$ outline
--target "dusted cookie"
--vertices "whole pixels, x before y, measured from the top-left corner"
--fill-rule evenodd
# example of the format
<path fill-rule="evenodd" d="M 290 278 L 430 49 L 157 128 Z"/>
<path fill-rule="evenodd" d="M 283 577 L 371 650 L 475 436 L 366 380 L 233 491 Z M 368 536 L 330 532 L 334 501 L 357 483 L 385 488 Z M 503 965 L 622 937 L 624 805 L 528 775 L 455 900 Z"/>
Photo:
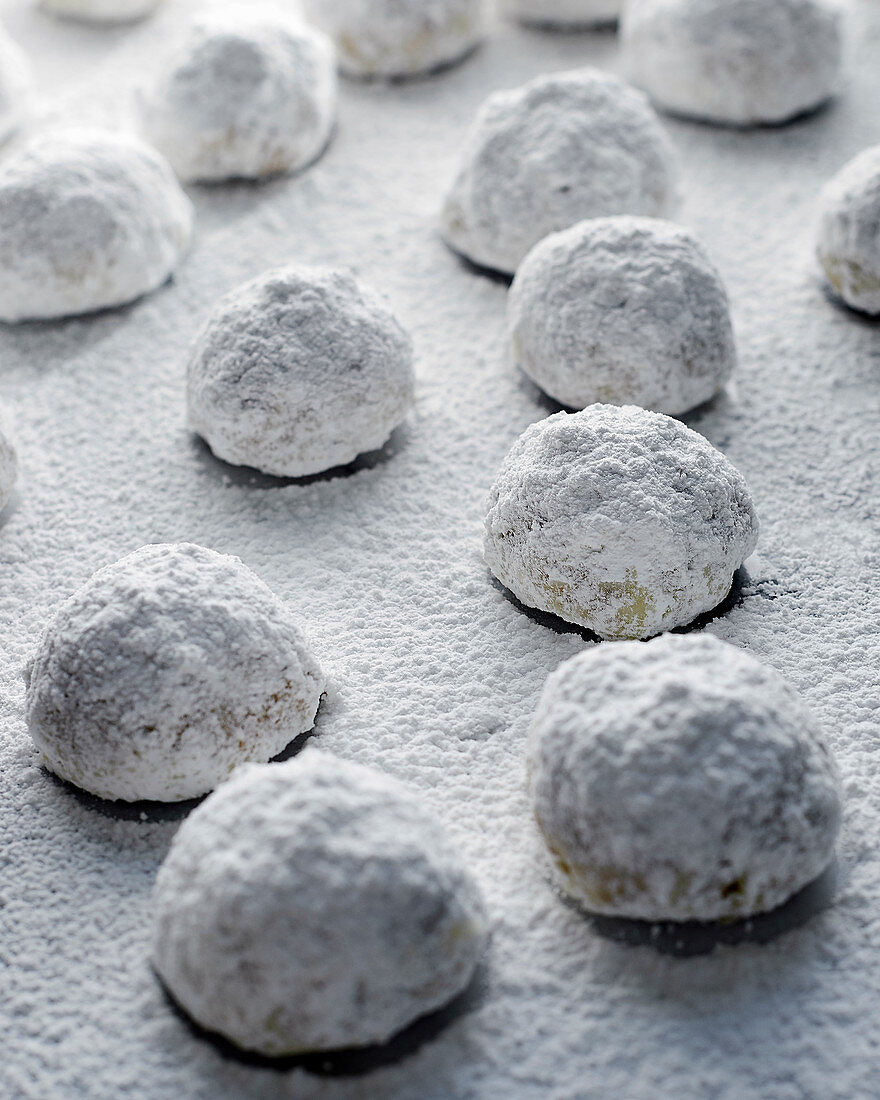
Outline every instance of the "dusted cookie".
<path fill-rule="evenodd" d="M 874 315 L 880 314 L 880 145 L 865 150 L 844 166 L 825 187 L 821 194 L 817 248 L 819 260 L 834 290 L 852 308 Z"/>
<path fill-rule="evenodd" d="M 304 0 L 305 13 L 333 39 L 337 49 L 341 71 L 350 76 L 361 78 L 397 78 L 424 74 L 460 60 L 475 48 L 484 36 L 486 28 L 486 0 Z"/>
<path fill-rule="evenodd" d="M 165 160 L 149 146 L 120 134 L 85 129 L 38 136 L 6 158 L 0 166 L 0 320 L 50 319 L 117 306 L 133 300 L 165 282 L 190 244 L 192 208 Z"/>
<path fill-rule="evenodd" d="M 524 23 L 557 28 L 579 28 L 604 25 L 617 21 L 624 0 L 502 0 L 501 7 L 506 14 Z"/>
<path fill-rule="evenodd" d="M 450 245 L 476 264 L 512 274 L 528 251 L 544 237 L 585 219 L 625 213 L 652 216 L 670 215 L 677 204 L 674 157 L 671 144 L 644 96 L 615 76 L 587 68 L 581 71 L 542 76 L 515 90 L 495 93 L 484 103 L 465 141 L 460 171 L 448 195 L 442 215 L 442 232 Z"/>
<path fill-rule="evenodd" d="M 32 89 L 31 67 L 27 56 L 0 25 L 0 142 L 4 142 L 20 128 L 27 113 L 28 103 Z"/>
<path fill-rule="evenodd" d="M 138 100 L 144 135 L 166 156 L 181 179 L 213 181 L 235 178 L 259 178 L 274 173 L 294 171 L 312 162 L 326 147 L 336 118 L 336 62 L 333 48 L 326 36 L 282 15 L 224 12 L 208 14 L 190 27 L 161 63 L 158 72 Z"/>
<path fill-rule="evenodd" d="M 9 499 L 18 476 L 18 462 L 17 453 L 13 444 L 4 430 L 2 419 L 0 417 L 0 512 L 4 508 Z"/>
<path fill-rule="evenodd" d="M 555 400 L 577 409 L 598 401 L 639 405 L 677 416 L 711 398 L 730 377 L 737 359 L 727 293 L 718 273 L 699 241 L 685 228 L 660 220 L 624 216 L 589 220 L 544 239 L 528 255 L 517 271 L 508 299 L 508 327 L 514 361 Z"/>
<path fill-rule="evenodd" d="M 325 679 L 288 608 L 239 560 L 192 544 L 148 545 L 102 569 L 61 606 L 43 634 L 35 657 L 27 668 L 26 720 L 34 742 L 52 772 L 92 793 L 107 799 L 179 801 L 204 794 L 223 780 L 243 760 L 267 761 L 313 724 Z"/>
<path fill-rule="evenodd" d="M 734 572 L 756 547 L 758 525 L 747 484 L 737 469 L 704 438 L 670 417 L 631 406 L 596 405 L 574 414 L 559 413 L 530 426 L 507 455 L 491 492 L 485 522 L 484 556 L 491 571 L 521 602 L 587 628 L 604 638 L 643 638 L 686 624 L 719 604 L 729 592 Z"/>
<path fill-rule="evenodd" d="M 115 23 L 128 22 L 140 19 L 152 13 L 159 5 L 162 0 L 40 0 L 41 6 L 46 10 L 63 17 L 94 23 Z"/>
<path fill-rule="evenodd" d="M 621 24 L 622 46 L 626 70 L 660 107 L 672 112 L 712 122 L 737 125 L 778 124 L 818 107 L 837 92 L 842 61 L 841 9 L 831 0 L 633 0 L 625 7 Z"/>
<path fill-rule="evenodd" d="M 253 466 L 271 475 L 300 477 L 348 463 L 360 454 L 380 448 L 404 417 L 413 400 L 414 384 L 411 341 L 384 303 L 344 272 L 288 267 L 266 273 L 230 293 L 218 305 L 196 341 L 188 367 L 188 406 L 190 427 L 203 437 L 218 457 L 233 464 Z"/>
<path fill-rule="evenodd" d="M 175 999 L 201 1026 L 221 1034 L 244 1049 L 276 1056 L 384 1043 L 411 1022 L 447 1003 L 468 985 L 488 938 L 486 915 L 477 884 L 418 796 L 383 774 L 310 748 L 288 763 L 242 768 L 183 823 L 159 872 L 154 893 L 154 961 L 158 973 Z"/>
<path fill-rule="evenodd" d="M 708 635 L 665 635 L 646 644 L 630 642 L 596 646 L 570 659 L 549 676 L 531 725 L 529 759 L 533 809 L 566 891 L 594 912 L 651 920 L 718 920 L 772 910 L 817 877 L 831 862 L 841 814 L 838 773 L 814 716 L 795 692 L 773 669 L 743 652 Z"/>

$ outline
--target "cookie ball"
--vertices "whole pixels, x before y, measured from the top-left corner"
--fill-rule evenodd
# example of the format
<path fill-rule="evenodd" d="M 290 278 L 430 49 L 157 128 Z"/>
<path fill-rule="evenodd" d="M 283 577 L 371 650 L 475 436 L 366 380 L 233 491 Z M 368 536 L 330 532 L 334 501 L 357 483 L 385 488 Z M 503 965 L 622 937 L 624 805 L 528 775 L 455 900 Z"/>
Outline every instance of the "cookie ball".
<path fill-rule="evenodd" d="M 484 557 L 491 571 L 521 602 L 587 628 L 603 638 L 644 638 L 685 624 L 717 606 L 729 592 L 734 572 L 757 546 L 758 523 L 747 484 L 737 469 L 703 437 L 674 419 L 636 407 L 595 404 L 576 414 L 559 413 L 530 426 L 512 447 L 491 490 L 485 522 Z"/>
<path fill-rule="evenodd" d="M 20 129 L 27 114 L 32 91 L 32 78 L 30 62 L 25 53 L 0 25 L 0 142 L 4 142 Z"/>
<path fill-rule="evenodd" d="M 865 150 L 843 167 L 825 187 L 821 193 L 817 248 L 819 260 L 834 291 L 852 308 L 874 315 L 880 314 L 880 145 Z"/>
<path fill-rule="evenodd" d="M 139 95 L 139 112 L 144 135 L 166 156 L 181 179 L 188 181 L 216 181 L 238 178 L 256 179 L 273 174 L 298 170 L 312 162 L 326 148 L 335 122 L 337 89 L 335 54 L 329 38 L 294 19 L 277 15 L 224 11 L 205 16 L 190 27 L 162 61 L 151 82 Z"/>
<path fill-rule="evenodd" d="M 616 21 L 620 13 L 623 0 L 502 0 L 501 8 L 505 14 L 524 23 L 561 29 L 570 28 L 582 28 L 606 25 Z"/>
<path fill-rule="evenodd" d="M 564 663 L 548 678 L 531 726 L 529 748 L 531 790 L 535 817 L 557 867 L 562 888 L 593 912 L 649 920 L 715 920 L 743 917 L 775 908 L 816 878 L 831 862 L 841 817 L 839 775 L 815 717 L 789 684 L 765 663 L 708 635 L 666 635 L 647 643 L 627 642 L 593 647 Z"/>
<path fill-rule="evenodd" d="M 346 75 L 358 78 L 403 78 L 428 73 L 461 60 L 478 45 L 485 35 L 487 0 L 304 0 L 305 13 L 331 37 L 337 49 L 340 69 Z"/>
<path fill-rule="evenodd" d="M 700 243 L 687 229 L 665 221 L 623 216 L 585 221 L 539 242 L 519 267 L 508 297 L 508 329 L 514 361 L 556 401 L 578 409 L 595 402 L 639 405 L 676 416 L 708 400 L 724 385 L 736 365 L 736 349 L 727 294 L 720 276 Z"/>
<path fill-rule="evenodd" d="M 468 985 L 486 944 L 487 920 L 479 889 L 458 855 L 416 794 L 377 771 L 310 748 L 288 763 L 242 768 L 183 823 L 158 874 L 154 894 L 154 965 L 172 996 L 202 1027 L 221 1034 L 245 1050 L 276 1056 L 380 1044 L 415 1020 L 445 1005 Z"/>
<path fill-rule="evenodd" d="M 220 301 L 195 343 L 188 366 L 188 412 L 191 429 L 202 436 L 216 456 L 232 464 L 251 466 L 271 475 L 301 477 L 349 463 L 360 454 L 380 448 L 404 418 L 415 396 L 411 341 L 388 308 L 374 293 L 360 287 L 348 273 L 291 266 L 266 273 L 236 289 Z"/>
<path fill-rule="evenodd" d="M 5 429 L 2 416 L 0 419 L 0 512 L 4 508 L 10 497 L 18 476 L 18 461 L 16 449 Z"/>
<path fill-rule="evenodd" d="M 220 783 L 241 761 L 267 761 L 313 724 L 325 679 L 288 608 L 238 559 L 190 544 L 148 545 L 95 573 L 58 611 L 47 627 L 25 674 L 27 728 L 48 769 L 97 796 L 109 799 L 178 801 L 202 795 Z"/>
<path fill-rule="evenodd" d="M 130 302 L 165 282 L 191 243 L 192 206 L 181 190 L 169 165 L 159 154 L 135 138 L 103 131 L 72 130 L 36 137 L 0 163 L 0 320 L 8 322 L 55 318 L 98 310 Z"/>
<path fill-rule="evenodd" d="M 677 205 L 674 152 L 650 105 L 642 94 L 611 74 L 589 69 L 540 77 L 515 90 L 495 93 L 484 103 L 465 141 L 459 174 L 448 194 L 442 214 L 442 232 L 451 247 L 478 265 L 512 274 L 526 254 L 544 237 L 585 219 L 626 213 L 656 217 L 671 214 Z"/>
<path fill-rule="evenodd" d="M 153 13 L 158 7 L 162 0 L 40 0 L 40 7 L 58 16 L 93 23 L 122 23 L 135 21 Z"/>
<path fill-rule="evenodd" d="M 828 0 L 634 0 L 624 8 L 621 26 L 624 67 L 664 110 L 711 122 L 743 126 L 783 123 L 823 104 L 838 90 L 842 58 L 842 31 L 839 7 Z"/>

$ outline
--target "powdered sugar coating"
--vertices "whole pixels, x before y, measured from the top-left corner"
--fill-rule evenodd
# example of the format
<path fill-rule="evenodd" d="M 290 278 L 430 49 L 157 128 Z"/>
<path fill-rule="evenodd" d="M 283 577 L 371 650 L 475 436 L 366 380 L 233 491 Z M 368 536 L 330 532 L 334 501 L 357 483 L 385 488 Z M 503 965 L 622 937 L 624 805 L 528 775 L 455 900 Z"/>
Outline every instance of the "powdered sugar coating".
<path fill-rule="evenodd" d="M 549 676 L 531 724 L 529 756 L 533 809 L 565 889 L 593 911 L 651 920 L 713 920 L 745 916 L 775 908 L 818 876 L 831 862 L 841 817 L 839 774 L 814 716 L 791 687 L 767 664 L 709 635 L 665 635 L 648 643 L 628 642 L 597 646 L 568 660 Z"/>
<path fill-rule="evenodd" d="M 181 179 L 211 181 L 235 178 L 253 178 L 300 169 L 314 160 L 326 147 L 335 121 L 337 89 L 335 52 L 328 37 L 281 13 L 264 14 L 223 10 L 206 14 L 189 27 L 164 58 L 156 74 L 138 99 L 144 135 L 166 156 Z"/>
<path fill-rule="evenodd" d="M 40 0 L 41 6 L 46 10 L 63 17 L 94 23 L 118 23 L 134 21 L 145 17 L 157 9 L 162 0 Z"/>
<path fill-rule="evenodd" d="M 312 727 L 325 679 L 288 608 L 238 559 L 190 544 L 147 545 L 97 572 L 59 608 L 44 632 L 36 654 L 26 669 L 26 716 L 29 732 L 46 765 L 60 777 L 107 799 L 177 801 L 201 795 L 215 787 L 243 760 L 268 761 L 298 735 Z"/>
<path fill-rule="evenodd" d="M 615 404 L 635 404 L 676 416 L 711 398 L 727 381 L 736 365 L 736 350 L 727 294 L 720 276 L 699 241 L 687 229 L 661 220 L 621 216 L 587 221 L 540 241 L 519 267 L 508 297 L 508 329 L 514 361 L 543 389 L 560 403 L 577 408 L 599 401 Z"/>
<path fill-rule="evenodd" d="M 840 8 L 830 0 L 669 0 L 633 0 L 625 8 L 620 26 L 625 67 L 633 79 L 647 90 L 657 104 L 669 111 L 713 122 L 740 125 L 781 123 L 824 104 L 838 89 L 842 58 L 842 32 Z"/>
<path fill-rule="evenodd" d="M 621 11 L 622 0 L 502 0 L 501 7 L 506 14 L 525 23 L 551 27 L 566 28 L 588 27 L 607 24 L 616 21 Z"/>
<path fill-rule="evenodd" d="M 20 128 L 25 117 L 32 88 L 31 65 L 25 53 L 0 25 L 0 142 L 4 142 Z"/>
<path fill-rule="evenodd" d="M 240 287 L 221 300 L 197 339 L 189 361 L 187 394 L 190 426 L 206 440 L 215 454 L 229 463 L 252 466 L 275 476 L 300 477 L 348 463 L 360 454 L 380 448 L 404 417 L 414 398 L 411 340 L 384 303 L 345 272 L 291 266 L 266 273 Z"/>
<path fill-rule="evenodd" d="M 306 14 L 331 37 L 336 47 L 341 71 L 350 76 L 362 78 L 382 77 L 387 78 L 406 77 L 427 73 L 462 59 L 478 45 L 486 31 L 486 0 L 304 0 Z"/>
<path fill-rule="evenodd" d="M 521 602 L 586 627 L 604 638 L 643 638 L 680 626 L 718 605 L 729 592 L 734 572 L 757 545 L 758 523 L 747 485 L 738 470 L 704 438 L 672 418 L 636 407 L 595 404 L 576 414 L 558 413 L 530 426 L 511 448 L 491 490 L 485 522 L 484 557 L 491 571 Z"/>
<path fill-rule="evenodd" d="M 870 314 L 880 314 L 880 145 L 864 150 L 844 166 L 825 186 L 821 192 L 817 247 L 819 260 L 834 290 L 849 306 Z"/>
<path fill-rule="evenodd" d="M 2 417 L 0 417 L 0 512 L 4 508 L 9 499 L 18 476 L 18 460 L 16 448 L 6 432 Z"/>
<path fill-rule="evenodd" d="M 486 944 L 487 920 L 479 890 L 459 856 L 415 794 L 379 772 L 310 748 L 285 764 L 243 767 L 185 821 L 157 877 L 154 894 L 154 962 L 170 992 L 197 1022 L 248 1050 L 280 1055 L 384 1043 L 413 1020 L 442 1006 L 467 986 Z"/>
<path fill-rule="evenodd" d="M 166 161 L 155 151 L 135 138 L 111 132 L 75 129 L 36 137 L 0 164 L 0 320 L 10 322 L 61 317 L 124 304 L 163 284 L 189 246 L 193 210 Z"/>
<path fill-rule="evenodd" d="M 529 250 L 546 236 L 588 218 L 627 213 L 650 216 L 670 215 L 677 205 L 675 160 L 672 147 L 654 112 L 642 94 L 613 75 L 590 69 L 540 76 L 517 89 L 493 93 L 483 104 L 465 141 L 459 173 L 447 197 L 442 214 L 442 231 L 449 244 L 476 264 L 512 274 Z"/>

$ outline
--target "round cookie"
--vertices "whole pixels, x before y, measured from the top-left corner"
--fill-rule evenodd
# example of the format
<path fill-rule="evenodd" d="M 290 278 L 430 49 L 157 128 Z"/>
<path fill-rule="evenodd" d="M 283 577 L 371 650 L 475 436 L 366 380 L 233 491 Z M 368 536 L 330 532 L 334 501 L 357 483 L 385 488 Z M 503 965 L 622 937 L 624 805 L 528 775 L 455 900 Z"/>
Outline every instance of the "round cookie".
<path fill-rule="evenodd" d="M 195 344 L 188 364 L 188 424 L 206 441 L 216 456 L 232 464 L 252 466 L 274 476 L 302 477 L 348 463 L 362 453 L 380 448 L 405 416 L 414 398 L 411 340 L 384 303 L 344 272 L 291 266 L 266 273 L 228 294 L 212 313 Z"/>
<path fill-rule="evenodd" d="M 56 318 L 112 307 L 130 302 L 165 282 L 190 244 L 192 208 L 164 158 L 139 140 L 120 134 L 91 130 L 72 130 L 37 137 L 4 159 L 0 168 L 0 320 L 8 322 Z"/>
<path fill-rule="evenodd" d="M 626 642 L 593 647 L 562 664 L 548 679 L 532 722 L 528 756 L 534 813 L 566 891 L 594 912 L 648 920 L 707 921 L 742 917 L 776 908 L 818 876 L 831 862 L 841 817 L 839 775 L 814 716 L 792 688 L 770 666 L 706 634 L 689 636 L 665 635 L 648 643 Z"/>
<path fill-rule="evenodd" d="M 25 53 L 0 25 L 0 142 L 4 142 L 20 129 L 27 113 L 32 89 L 31 65 Z"/>
<path fill-rule="evenodd" d="M 153 13 L 158 7 L 162 0 L 40 0 L 40 6 L 51 13 L 63 17 L 91 23 L 121 23 L 135 21 Z"/>
<path fill-rule="evenodd" d="M 843 167 L 825 186 L 820 197 L 820 212 L 817 239 L 818 258 L 833 289 L 852 308 L 874 315 L 880 314 L 880 144 L 863 151 Z"/>
<path fill-rule="evenodd" d="M 4 429 L 3 418 L 0 416 L 0 513 L 6 505 L 10 497 L 18 476 L 18 461 L 16 449 L 8 435 Z"/>
<path fill-rule="evenodd" d="M 322 672 L 287 607 L 238 559 L 190 544 L 148 545 L 97 572 L 61 606 L 43 634 L 36 654 L 26 670 L 26 718 L 30 734 L 46 765 L 59 776 L 96 795 L 108 799 L 177 801 L 200 796 L 222 782 L 241 761 L 268 761 L 298 735 L 312 727 L 324 685 Z"/>
<path fill-rule="evenodd" d="M 509 16 L 527 24 L 562 29 L 593 27 L 611 24 L 617 20 L 622 7 L 623 0 L 502 0 L 501 7 L 502 11 Z"/>
<path fill-rule="evenodd" d="M 560 413 L 533 424 L 510 449 L 491 491 L 485 520 L 484 557 L 492 573 L 525 605 L 555 614 L 607 638 L 644 638 L 685 624 L 717 606 L 729 592 L 734 572 L 756 547 L 758 523 L 746 482 L 737 469 L 704 438 L 670 417 L 636 407 L 595 404 L 576 414 Z"/>
<path fill-rule="evenodd" d="M 309 747 L 289 763 L 244 767 L 190 815 L 179 829 L 155 884 L 153 954 L 156 970 L 175 999 L 202 1027 L 219 1033 L 246 1050 L 276 1056 L 382 1044 L 407 1025 L 447 1003 L 468 985 L 487 941 L 487 920 L 479 889 L 454 848 L 414 793 L 378 772 Z"/>
<path fill-rule="evenodd" d="M 404 78 L 428 73 L 461 60 L 480 43 L 486 32 L 486 0 L 305 0 L 304 6 L 307 16 L 330 36 L 336 47 L 341 71 L 348 76 L 359 78 Z"/>
<path fill-rule="evenodd" d="M 782 123 L 821 105 L 837 92 L 842 62 L 842 32 L 839 6 L 829 0 L 634 0 L 625 7 L 621 23 L 624 68 L 658 105 L 671 112 L 711 122 L 743 126 Z"/>
<path fill-rule="evenodd" d="M 736 350 L 727 294 L 721 278 L 699 241 L 685 228 L 661 220 L 622 216 L 585 221 L 539 242 L 520 265 L 508 296 L 508 329 L 514 361 L 556 401 L 580 409 L 592 403 L 635 404 L 676 416 L 708 400 L 724 385 L 736 366 Z"/>
<path fill-rule="evenodd" d="M 450 246 L 478 265 L 512 274 L 529 250 L 547 235 L 586 219 L 625 213 L 655 217 L 671 214 L 677 205 L 675 160 L 671 144 L 644 95 L 614 76 L 597 70 L 585 70 L 541 76 L 518 89 L 493 93 L 481 108 L 465 141 L 459 173 L 447 197 L 441 218 L 442 232 Z"/>
<path fill-rule="evenodd" d="M 188 181 L 216 181 L 237 178 L 257 179 L 272 174 L 297 170 L 311 163 L 326 148 L 335 122 L 337 85 L 335 52 L 325 35 L 281 14 L 222 12 L 207 14 L 189 27 L 165 57 L 138 102 L 142 131 L 167 158 L 181 179 Z"/>

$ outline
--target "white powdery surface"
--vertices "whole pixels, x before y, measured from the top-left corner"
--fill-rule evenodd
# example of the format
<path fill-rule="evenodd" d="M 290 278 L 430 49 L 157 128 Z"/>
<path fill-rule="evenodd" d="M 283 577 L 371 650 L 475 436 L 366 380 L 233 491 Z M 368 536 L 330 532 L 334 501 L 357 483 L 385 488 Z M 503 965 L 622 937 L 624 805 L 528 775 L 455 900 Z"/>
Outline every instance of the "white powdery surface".
<path fill-rule="evenodd" d="M 38 0 L 45 10 L 63 17 L 96 24 L 128 22 L 142 18 L 154 11 L 162 0 Z"/>
<path fill-rule="evenodd" d="M 524 764 L 526 731 L 548 673 L 587 645 L 578 633 L 557 633 L 512 606 L 489 580 L 480 549 L 483 499 L 515 437 L 548 411 L 545 399 L 510 366 L 505 337 L 505 285 L 470 273 L 436 238 L 436 213 L 457 163 L 462 135 L 485 95 L 557 68 L 619 65 L 613 36 L 536 35 L 507 22 L 469 63 L 436 79 L 402 87 L 343 87 L 338 140 L 308 174 L 259 187 L 193 189 L 199 220 L 193 251 L 172 285 L 128 310 L 59 324 L 0 329 L 0 398 L 15 426 L 22 476 L 0 522 L 0 715 L 0 891 L 4 978 L 0 1093 L 29 1098 L 241 1100 L 529 1100 L 672 1096 L 686 1100 L 850 1100 L 875 1093 L 880 1060 L 870 1029 L 880 1010 L 880 742 L 877 737 L 880 599 L 876 486 L 880 424 L 877 330 L 826 299 L 813 253 L 812 216 L 820 187 L 856 152 L 880 141 L 877 4 L 867 0 L 856 9 L 856 52 L 847 93 L 833 108 L 783 131 L 736 132 L 669 123 L 689 185 L 682 220 L 705 241 L 730 291 L 740 348 L 737 388 L 688 418 L 746 474 L 762 515 L 761 549 L 743 600 L 708 629 L 780 670 L 815 712 L 842 768 L 845 804 L 835 904 L 769 943 L 721 947 L 710 957 L 679 959 L 612 941 L 561 902 L 547 881 L 546 855 L 530 819 Z M 238 555 L 304 619 L 330 685 L 313 735 L 321 748 L 386 771 L 420 791 L 478 876 L 493 925 L 484 997 L 419 1050 L 364 1077 L 326 1077 L 294 1067 L 276 1071 L 227 1059 L 172 1014 L 149 967 L 152 883 L 178 823 L 147 808 L 114 818 L 41 772 L 24 725 L 22 669 L 52 612 L 94 570 L 147 542 L 185 539 Z M 358 278 L 384 292 L 416 343 L 417 417 L 385 459 L 347 476 L 286 485 L 218 465 L 185 429 L 185 365 L 188 346 L 220 295 L 293 256 L 301 263 L 356 266 Z M 110 76 L 93 77 L 101 53 L 94 38 L 33 13 L 30 0 L 4 0 L 0 15 L 34 59 L 43 88 L 57 87 L 75 114 L 114 110 L 121 80 L 137 75 L 156 34 L 190 13 L 184 0 L 133 31 Z M 64 86 L 78 75 L 99 81 L 75 96 Z"/>
<path fill-rule="evenodd" d="M 588 27 L 607 24 L 617 19 L 622 6 L 621 0 L 501 0 L 501 10 L 511 17 L 517 18 L 525 23 L 562 29 Z"/>
<path fill-rule="evenodd" d="M 20 128 L 25 119 L 32 87 L 30 64 L 24 52 L 9 36 L 4 28 L 0 25 L 0 142 L 5 141 Z"/>

